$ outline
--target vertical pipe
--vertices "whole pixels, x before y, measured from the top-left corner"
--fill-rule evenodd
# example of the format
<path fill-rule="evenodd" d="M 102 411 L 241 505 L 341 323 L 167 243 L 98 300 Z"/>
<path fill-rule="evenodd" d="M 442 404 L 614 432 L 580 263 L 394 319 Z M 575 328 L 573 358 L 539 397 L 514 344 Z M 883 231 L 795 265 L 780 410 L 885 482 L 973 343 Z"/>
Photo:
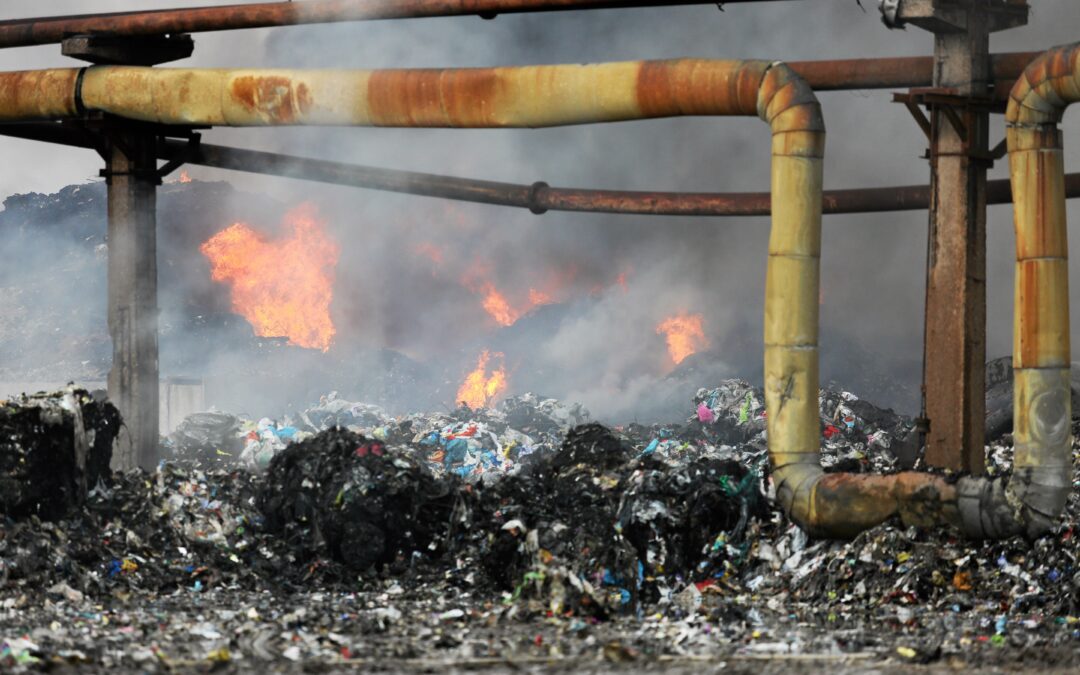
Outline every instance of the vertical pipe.
<path fill-rule="evenodd" d="M 150 468 L 157 462 L 159 412 L 156 229 L 156 177 L 155 138 L 135 131 L 114 134 L 107 152 L 108 266 L 108 324 L 113 347 L 113 358 L 108 380 L 109 395 L 120 411 L 125 425 L 117 439 L 114 454 L 114 467 L 128 469 L 138 466 Z"/>
<path fill-rule="evenodd" d="M 1070 333 L 1068 295 L 1068 248 L 1065 207 L 1064 166 L 1061 132 L 1054 125 L 1010 126 L 1007 132 L 1010 151 L 1010 171 L 1016 197 L 1014 212 L 1016 239 L 1013 362 L 1015 376 L 1014 393 L 1014 472 L 1025 480 L 1012 480 L 1009 489 L 1014 498 L 1048 520 L 1056 517 L 1063 507 L 1072 481 L 1070 363 Z"/>
<path fill-rule="evenodd" d="M 811 524 L 815 519 L 813 493 L 821 473 L 818 407 L 818 303 L 823 167 L 825 132 L 823 124 L 808 123 L 821 114 L 816 100 L 778 111 L 785 97 L 777 95 L 789 84 L 799 85 L 786 67 L 774 67 L 767 72 L 758 97 L 762 115 L 773 127 L 771 183 L 772 221 L 767 260 L 764 332 L 765 358 L 764 368 L 768 437 L 778 498 L 796 522 Z M 808 117 L 788 132 L 779 115 Z"/>

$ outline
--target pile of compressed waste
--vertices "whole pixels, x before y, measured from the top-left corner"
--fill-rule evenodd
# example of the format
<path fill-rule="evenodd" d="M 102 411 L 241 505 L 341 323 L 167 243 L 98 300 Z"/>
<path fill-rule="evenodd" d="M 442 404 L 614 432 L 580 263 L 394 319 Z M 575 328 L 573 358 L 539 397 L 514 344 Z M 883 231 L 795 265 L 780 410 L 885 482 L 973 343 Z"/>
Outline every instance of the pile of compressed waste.
<path fill-rule="evenodd" d="M 52 516 L 7 514 L 0 527 L 0 663 L 18 667 L 50 662 L 142 667 L 307 661 L 439 667 L 437 661 L 575 658 L 623 663 L 637 659 L 724 658 L 789 656 L 966 665 L 1031 660 L 1065 666 L 1080 661 L 1080 503 L 1074 495 L 1059 526 L 1040 539 L 971 543 L 950 532 L 925 532 L 886 522 L 849 542 L 815 541 L 787 521 L 771 504 L 762 392 L 734 379 L 698 392 L 677 424 L 611 428 L 588 422 L 585 410 L 531 395 L 509 399 L 495 408 L 391 417 L 372 407 L 326 399 L 294 419 L 260 422 L 220 415 L 192 418 L 173 440 L 175 457 L 150 474 L 140 471 L 103 477 L 90 490 L 83 508 Z M 843 392 L 825 390 L 820 395 L 823 460 L 829 470 L 892 471 L 899 469 L 913 432 L 912 421 Z M 260 426 L 280 443 L 262 467 L 241 458 L 252 431 L 262 441 Z M 1006 434 L 987 447 L 991 474 L 1009 471 L 1012 453 Z"/>
<path fill-rule="evenodd" d="M 34 515 L 50 518 L 59 516 L 84 502 L 88 490 L 108 476 L 113 441 L 120 429 L 120 416 L 111 402 L 95 400 L 86 390 L 69 387 L 63 391 L 47 394 L 21 395 L 11 400 L 0 402 L 0 512 L 16 518 Z"/>

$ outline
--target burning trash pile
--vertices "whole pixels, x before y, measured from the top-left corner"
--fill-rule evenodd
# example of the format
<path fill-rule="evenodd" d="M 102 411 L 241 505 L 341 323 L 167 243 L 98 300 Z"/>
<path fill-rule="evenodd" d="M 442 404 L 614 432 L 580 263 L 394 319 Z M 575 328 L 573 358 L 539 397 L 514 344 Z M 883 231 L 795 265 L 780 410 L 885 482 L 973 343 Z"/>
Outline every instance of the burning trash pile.
<path fill-rule="evenodd" d="M 812 541 L 771 505 L 762 391 L 741 380 L 698 391 L 683 422 L 610 428 L 592 422 L 582 407 L 529 395 L 506 399 L 495 408 L 390 417 L 379 408 L 328 396 L 293 419 L 252 421 L 217 412 L 192 416 L 169 441 L 174 456 L 152 473 L 102 473 L 100 456 L 83 506 L 67 501 L 53 512 L 6 509 L 0 535 L 0 613 L 5 665 L 82 662 L 143 667 L 223 662 L 387 660 L 509 658 L 631 659 L 790 654 L 974 664 L 1000 662 L 1039 648 L 1040 658 L 1073 663 L 1080 634 L 1080 502 L 1074 497 L 1060 526 L 1037 541 L 967 542 L 949 532 L 922 532 L 888 523 L 847 542 Z M 912 421 L 845 393 L 825 390 L 819 399 L 826 470 L 889 472 L 911 463 Z M 110 406 L 73 391 L 9 401 L 0 420 L 6 439 L 33 432 L 56 439 L 56 447 L 76 448 L 74 400 L 85 428 L 110 441 L 117 421 Z M 36 445 L 3 445 L 6 486 L 26 479 Z M 987 448 L 994 473 L 1008 471 L 1012 452 L 1006 435 Z"/>

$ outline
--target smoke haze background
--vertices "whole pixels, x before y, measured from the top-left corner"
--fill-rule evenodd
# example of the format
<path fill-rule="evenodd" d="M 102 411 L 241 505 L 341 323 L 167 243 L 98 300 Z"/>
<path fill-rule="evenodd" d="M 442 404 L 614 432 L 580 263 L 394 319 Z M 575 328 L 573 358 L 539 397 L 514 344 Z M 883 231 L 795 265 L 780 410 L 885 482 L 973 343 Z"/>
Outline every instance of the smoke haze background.
<path fill-rule="evenodd" d="M 339 335 L 329 357 L 369 377 L 363 350 L 395 349 L 439 373 L 437 398 L 449 406 L 456 386 L 485 346 L 505 351 L 512 394 L 527 390 L 585 403 L 595 416 L 616 422 L 662 416 L 688 408 L 687 393 L 726 375 L 759 375 L 768 218 L 672 218 L 529 212 L 190 167 L 194 179 L 228 181 L 238 187 L 234 211 L 265 231 L 276 232 L 282 212 L 303 201 L 314 202 L 342 247 L 332 308 Z M 822 0 L 734 5 L 499 16 L 494 22 L 471 17 L 343 24 L 195 35 L 195 56 L 168 66 L 320 68 L 470 67 L 693 57 L 784 60 L 931 55 L 934 38 L 922 30 L 889 31 L 880 23 L 874 0 Z M 370 165 L 505 181 L 632 190 L 765 191 L 769 181 L 768 129 L 759 120 L 684 118 L 536 130 L 212 129 L 204 141 Z M 875 392 L 875 401 L 915 413 L 921 349 L 926 235 L 926 212 L 825 216 L 821 307 L 823 379 L 857 381 L 871 365 L 896 383 Z M 925 138 L 901 105 L 891 103 L 889 91 L 820 93 L 828 131 L 825 189 L 926 183 Z M 0 193 L 49 192 L 96 177 L 101 161 L 91 152 L 0 138 L 6 160 L 0 168 Z M 1011 348 L 1013 249 L 1011 207 L 991 207 L 988 219 L 988 357 L 1008 354 Z M 1029 26 L 992 36 L 992 51 L 1033 51 L 1080 39 L 1080 16 L 1071 0 L 1035 0 Z M 563 306 L 545 308 L 501 331 L 461 279 L 481 271 L 515 302 L 556 279 Z M 702 312 L 713 351 L 682 378 L 666 378 L 672 367 L 655 324 L 677 311 Z M 0 51 L 0 69 L 78 66 L 53 46 Z M 77 331 L 105 325 L 103 288 L 93 285 L 81 296 L 73 291 L 42 296 L 91 308 Z M 178 2 L 49 2 L 49 14 L 169 7 Z M 280 350 L 269 365 L 291 381 L 314 376 L 313 355 Z M 1066 169 L 1080 167 L 1080 124 L 1073 113 L 1065 121 Z M 256 384 L 239 382 L 218 405 L 251 407 Z M 3 18 L 40 15 L 41 2 L 7 2 L 0 10 Z M 184 296 L 161 285 L 163 320 L 183 310 Z M 238 357 L 223 339 L 212 368 L 235 368 Z M 1007 179 L 1007 163 L 1001 161 L 990 177 Z M 1073 242 L 1078 211 L 1074 201 L 1069 210 Z M 416 405 L 432 403 L 430 392 L 417 392 Z M 1004 133 L 999 116 L 992 131 L 993 143 Z M 305 392 L 318 391 L 319 382 L 307 382 Z M 422 251 L 441 251 L 438 263 Z M 231 222 L 207 223 L 211 231 Z M 1073 288 L 1080 274 L 1073 264 Z"/>

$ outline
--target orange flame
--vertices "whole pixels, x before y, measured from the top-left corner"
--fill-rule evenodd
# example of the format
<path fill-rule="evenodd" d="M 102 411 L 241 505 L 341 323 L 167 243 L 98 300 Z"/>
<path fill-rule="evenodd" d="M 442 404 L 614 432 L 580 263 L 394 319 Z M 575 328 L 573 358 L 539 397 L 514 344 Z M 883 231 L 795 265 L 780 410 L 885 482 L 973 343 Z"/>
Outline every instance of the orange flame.
<path fill-rule="evenodd" d="M 507 386 L 507 378 L 505 369 L 501 362 L 503 358 L 503 353 L 491 354 L 488 350 L 484 350 L 479 357 L 476 368 L 468 374 L 457 393 L 457 400 L 473 409 L 480 409 L 486 407 L 504 392 Z M 500 361 L 498 368 L 492 370 L 490 376 L 487 371 L 488 362 L 493 356 Z"/>
<path fill-rule="evenodd" d="M 415 254 L 422 256 L 429 260 L 433 265 L 438 266 L 442 265 L 444 258 L 444 249 L 431 242 L 423 241 L 417 243 L 412 247 Z"/>
<path fill-rule="evenodd" d="M 289 338 L 289 344 L 327 351 L 333 340 L 335 329 L 329 311 L 333 293 L 332 282 L 340 251 L 338 245 L 326 234 L 313 206 L 302 204 L 285 215 L 284 221 L 290 235 L 272 242 L 246 224 L 238 222 L 219 232 L 201 245 L 200 250 L 211 262 L 212 280 L 230 284 L 232 309 L 250 322 L 259 336 Z"/>
<path fill-rule="evenodd" d="M 479 285 L 478 290 L 483 295 L 482 306 L 493 319 L 502 326 L 511 326 L 519 319 L 523 312 L 512 307 L 504 295 L 488 280 Z"/>
<path fill-rule="evenodd" d="M 658 324 L 656 328 L 656 333 L 665 335 L 669 353 L 673 361 L 678 365 L 687 357 L 709 346 L 703 330 L 703 316 L 699 314 L 691 314 L 681 313 L 667 318 Z"/>
<path fill-rule="evenodd" d="M 178 183 L 190 183 L 192 180 L 187 171 L 188 170 L 181 170 L 178 179 Z"/>
<path fill-rule="evenodd" d="M 463 285 L 471 291 L 481 296 L 482 307 L 500 326 L 511 326 L 521 318 L 540 306 L 552 304 L 557 301 L 557 298 L 564 295 L 564 288 L 573 276 L 573 271 L 560 275 L 554 275 L 540 288 L 534 287 L 530 288 L 526 298 L 519 303 L 512 303 L 507 297 L 488 277 L 487 267 L 480 264 L 477 268 L 466 274 L 462 280 Z"/>
<path fill-rule="evenodd" d="M 530 288 L 528 297 L 531 307 L 536 307 L 546 305 L 553 304 L 554 300 L 551 294 L 534 288 Z"/>

